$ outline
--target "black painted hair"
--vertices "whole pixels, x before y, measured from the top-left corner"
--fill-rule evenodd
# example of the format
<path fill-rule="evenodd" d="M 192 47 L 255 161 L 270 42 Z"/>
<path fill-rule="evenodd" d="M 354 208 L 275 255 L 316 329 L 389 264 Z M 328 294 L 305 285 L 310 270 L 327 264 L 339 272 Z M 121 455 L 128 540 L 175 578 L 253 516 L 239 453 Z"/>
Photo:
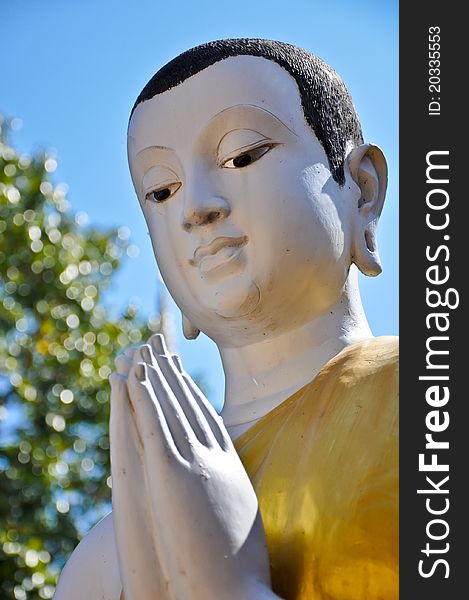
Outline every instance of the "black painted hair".
<path fill-rule="evenodd" d="M 295 80 L 299 89 L 305 119 L 310 126 L 325 149 L 333 178 L 340 185 L 345 184 L 344 165 L 346 145 L 349 140 L 356 146 L 360 145 L 363 141 L 361 126 L 350 95 L 344 83 L 335 71 L 323 61 L 309 52 L 290 44 L 271 40 L 240 38 L 214 41 L 200 45 L 184 52 L 165 65 L 153 76 L 140 93 L 131 112 L 131 116 L 139 104 L 178 85 L 211 65 L 230 57 L 244 55 L 260 57 L 274 61 L 288 72 Z"/>

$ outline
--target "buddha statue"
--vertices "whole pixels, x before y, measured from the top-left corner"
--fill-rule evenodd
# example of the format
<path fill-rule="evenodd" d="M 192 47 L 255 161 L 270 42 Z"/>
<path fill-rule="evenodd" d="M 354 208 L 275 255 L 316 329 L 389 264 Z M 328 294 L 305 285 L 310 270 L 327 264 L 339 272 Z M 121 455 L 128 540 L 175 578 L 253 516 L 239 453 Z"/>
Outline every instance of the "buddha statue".
<path fill-rule="evenodd" d="M 149 230 L 160 273 L 181 312 L 185 337 L 195 338 L 201 330 L 218 345 L 226 378 L 225 404 L 219 417 L 160 335 L 118 357 L 111 381 L 111 446 L 113 510 L 79 544 L 62 572 L 55 600 L 269 600 L 389 600 L 398 598 L 398 339 L 372 336 L 360 299 L 357 271 L 373 277 L 381 272 L 376 233 L 387 186 L 387 164 L 381 149 L 363 141 L 359 120 L 348 91 L 338 75 L 320 59 L 293 45 L 267 40 L 239 39 L 210 42 L 183 53 L 158 71 L 137 98 L 128 126 L 128 157 L 133 184 Z"/>

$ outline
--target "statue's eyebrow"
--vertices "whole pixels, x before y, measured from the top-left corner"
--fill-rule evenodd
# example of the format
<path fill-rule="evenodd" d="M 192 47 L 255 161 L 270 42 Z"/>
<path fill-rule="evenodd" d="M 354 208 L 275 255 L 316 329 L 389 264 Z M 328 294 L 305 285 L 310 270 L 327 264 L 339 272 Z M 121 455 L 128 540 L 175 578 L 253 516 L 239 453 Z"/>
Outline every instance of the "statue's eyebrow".
<path fill-rule="evenodd" d="M 157 158 L 159 153 L 163 153 L 165 154 L 170 153 L 175 154 L 175 150 L 169 147 L 157 145 L 153 145 L 142 149 L 136 155 L 136 159 L 138 159 L 139 164 L 143 167 L 143 171 L 146 172 L 150 167 L 154 165 L 155 158 Z"/>
<path fill-rule="evenodd" d="M 233 106 L 227 107 L 223 109 L 214 115 L 210 120 L 208 124 L 209 125 L 214 121 L 215 121 L 222 115 L 231 111 L 236 112 L 241 109 L 246 108 L 250 109 L 254 109 L 254 111 L 258 111 L 270 117 L 275 121 L 276 121 L 290 131 L 293 135 L 298 136 L 285 122 L 276 115 L 270 111 L 263 107 L 253 104 L 238 104 Z"/>
<path fill-rule="evenodd" d="M 174 149 L 169 147 L 156 145 L 152 145 L 145 148 L 141 150 L 137 153 L 136 157 L 139 158 L 143 157 L 144 158 L 147 153 L 152 153 L 152 154 L 156 151 L 161 151 L 159 150 L 174 152 Z"/>

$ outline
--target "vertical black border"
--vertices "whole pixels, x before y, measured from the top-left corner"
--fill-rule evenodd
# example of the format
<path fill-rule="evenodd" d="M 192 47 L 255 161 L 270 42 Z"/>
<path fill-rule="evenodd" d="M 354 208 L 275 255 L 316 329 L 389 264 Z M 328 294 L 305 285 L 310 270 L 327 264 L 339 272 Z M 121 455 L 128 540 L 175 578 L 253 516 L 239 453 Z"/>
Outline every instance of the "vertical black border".
<path fill-rule="evenodd" d="M 401 341 L 400 550 L 400 600 L 435 599 L 451 600 L 467 597 L 466 582 L 469 577 L 468 527 L 469 497 L 469 421 L 467 407 L 469 403 L 469 314 L 467 310 L 467 278 L 469 274 L 469 221 L 464 218 L 469 206 L 468 191 L 462 180 L 469 174 L 469 145 L 466 90 L 468 79 L 468 48 L 469 29 L 456 3 L 428 0 L 424 4 L 400 3 L 400 242 L 401 312 L 400 331 Z M 427 387 L 439 384 L 448 386 L 450 394 L 449 403 L 439 408 L 441 421 L 446 410 L 450 419 L 448 429 L 433 435 L 434 439 L 449 442 L 449 448 L 438 450 L 438 463 L 449 465 L 449 472 L 419 472 L 419 454 L 426 453 L 426 463 L 431 459 L 432 450 L 425 450 L 427 428 L 426 417 L 433 409 L 426 401 Z M 449 165 L 448 184 L 430 184 L 426 182 L 427 153 L 432 151 L 449 151 L 431 160 Z M 450 287 L 458 291 L 459 307 L 452 309 L 443 307 L 429 308 L 426 298 L 426 288 L 439 290 L 443 296 Z M 429 89 L 430 66 L 430 36 L 438 30 L 430 27 L 439 28 L 439 90 Z M 432 341 L 432 347 L 450 351 L 448 355 L 440 355 L 433 361 L 450 368 L 427 370 L 427 340 L 437 335 L 450 337 L 447 341 Z M 427 205 L 427 193 L 432 189 L 446 189 L 450 199 L 447 209 L 433 212 Z M 439 541 L 429 539 L 426 531 L 429 521 L 438 518 L 444 519 L 450 528 L 447 537 Z M 426 318 L 432 312 L 446 313 L 450 324 L 447 332 L 436 332 L 434 318 L 427 325 Z M 445 230 L 432 230 L 426 222 L 428 212 L 442 223 L 446 212 L 450 220 Z M 430 276 L 450 274 L 446 284 L 431 285 L 428 280 L 427 268 L 438 264 L 438 270 L 431 271 Z M 450 479 L 439 487 L 449 493 L 417 494 L 418 489 L 432 489 L 428 476 L 438 485 L 448 474 Z M 418 379 L 422 375 L 449 375 L 449 381 L 432 382 Z M 428 514 L 426 499 L 434 509 L 444 509 L 449 501 L 448 511 L 440 516 Z M 434 535 L 444 535 L 447 526 L 437 523 L 429 527 Z M 431 548 L 442 550 L 449 544 L 447 552 L 425 555 L 422 551 L 429 542 Z M 433 98 L 441 104 L 439 114 L 429 114 L 429 103 Z M 433 258 L 439 246 L 446 246 L 433 261 L 426 256 L 427 248 Z M 419 563 L 422 559 L 422 570 L 428 574 L 435 567 L 433 574 L 425 578 L 419 574 Z M 436 192 L 431 198 L 444 200 L 445 194 Z M 446 178 L 442 171 L 433 171 L 435 177 Z M 448 568 L 444 563 L 434 564 L 439 559 L 447 560 Z M 451 293 L 451 303 L 457 294 Z"/>

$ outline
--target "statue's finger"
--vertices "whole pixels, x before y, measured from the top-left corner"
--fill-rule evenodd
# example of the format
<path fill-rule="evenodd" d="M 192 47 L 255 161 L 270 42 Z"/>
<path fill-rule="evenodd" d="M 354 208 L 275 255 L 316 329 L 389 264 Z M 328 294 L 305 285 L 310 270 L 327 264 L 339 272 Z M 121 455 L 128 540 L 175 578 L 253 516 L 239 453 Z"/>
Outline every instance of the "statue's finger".
<path fill-rule="evenodd" d="M 183 368 L 182 362 L 180 358 L 177 354 L 172 354 L 171 357 L 172 360 L 177 369 L 180 373 L 183 373 L 184 369 Z"/>
<path fill-rule="evenodd" d="M 216 412 L 214 408 L 197 385 L 190 376 L 189 374 L 184 371 L 180 374 L 189 389 L 199 409 L 203 415 L 210 429 L 220 446 L 225 450 L 226 450 L 232 447 L 232 442 L 220 416 Z"/>
<path fill-rule="evenodd" d="M 133 355 L 134 355 L 138 347 L 139 346 L 130 346 L 132 347 L 127 347 L 123 352 L 123 354 L 129 358 L 131 360 L 133 359 Z"/>
<path fill-rule="evenodd" d="M 129 451 L 129 455 L 133 455 L 140 450 L 142 445 L 137 432 L 131 412 L 127 386 L 127 378 L 118 373 L 112 373 L 109 378 L 111 386 L 111 404 L 110 427 L 110 434 L 114 435 L 115 447 L 120 448 L 127 447 Z"/>
<path fill-rule="evenodd" d="M 192 460 L 194 453 L 194 448 L 198 441 L 197 435 L 192 424 L 188 419 L 180 403 L 181 393 L 177 384 L 172 380 L 167 378 L 167 374 L 162 372 L 159 362 L 161 357 L 156 358 L 150 345 L 145 345 L 138 349 L 142 360 L 148 367 L 146 371 L 150 386 L 162 410 L 173 439 L 181 455 L 188 461 Z"/>
<path fill-rule="evenodd" d="M 150 379 L 149 371 L 153 370 L 145 361 L 133 366 L 129 374 L 127 385 L 131 402 L 134 409 L 137 428 L 145 445 L 149 447 L 157 462 L 161 458 L 178 460 L 189 459 L 190 445 L 188 439 L 182 439 L 181 426 L 177 424 L 177 415 L 169 410 L 163 410 L 161 403 L 167 393 L 161 383 Z"/>
<path fill-rule="evenodd" d="M 111 416 L 110 423 L 113 517 L 118 550 L 119 569 L 126 599 L 135 600 L 145 597 L 148 592 L 152 598 L 162 598 L 164 593 L 164 580 L 159 567 L 159 539 L 152 525 L 154 520 L 150 506 L 149 495 L 146 485 L 145 465 L 142 457 L 143 451 L 131 411 L 125 379 L 116 374 L 112 379 Z"/>
<path fill-rule="evenodd" d="M 124 354 L 119 354 L 116 358 L 114 362 L 117 370 L 117 373 L 127 378 L 129 372 L 132 365 L 132 361 L 129 357 Z"/>
<path fill-rule="evenodd" d="M 157 333 L 151 336 L 148 341 L 152 348 L 155 354 L 169 354 L 163 334 Z"/>
<path fill-rule="evenodd" d="M 156 370 L 161 372 L 161 378 L 166 381 L 172 391 L 176 401 L 188 422 L 191 429 L 195 434 L 200 442 L 209 447 L 217 443 L 211 428 L 198 406 L 194 401 L 193 396 L 190 390 L 187 386 L 182 376 L 182 363 L 178 369 L 172 357 L 168 353 L 164 354 L 157 354 L 153 352 L 153 359 L 156 360 L 158 367 Z"/>

